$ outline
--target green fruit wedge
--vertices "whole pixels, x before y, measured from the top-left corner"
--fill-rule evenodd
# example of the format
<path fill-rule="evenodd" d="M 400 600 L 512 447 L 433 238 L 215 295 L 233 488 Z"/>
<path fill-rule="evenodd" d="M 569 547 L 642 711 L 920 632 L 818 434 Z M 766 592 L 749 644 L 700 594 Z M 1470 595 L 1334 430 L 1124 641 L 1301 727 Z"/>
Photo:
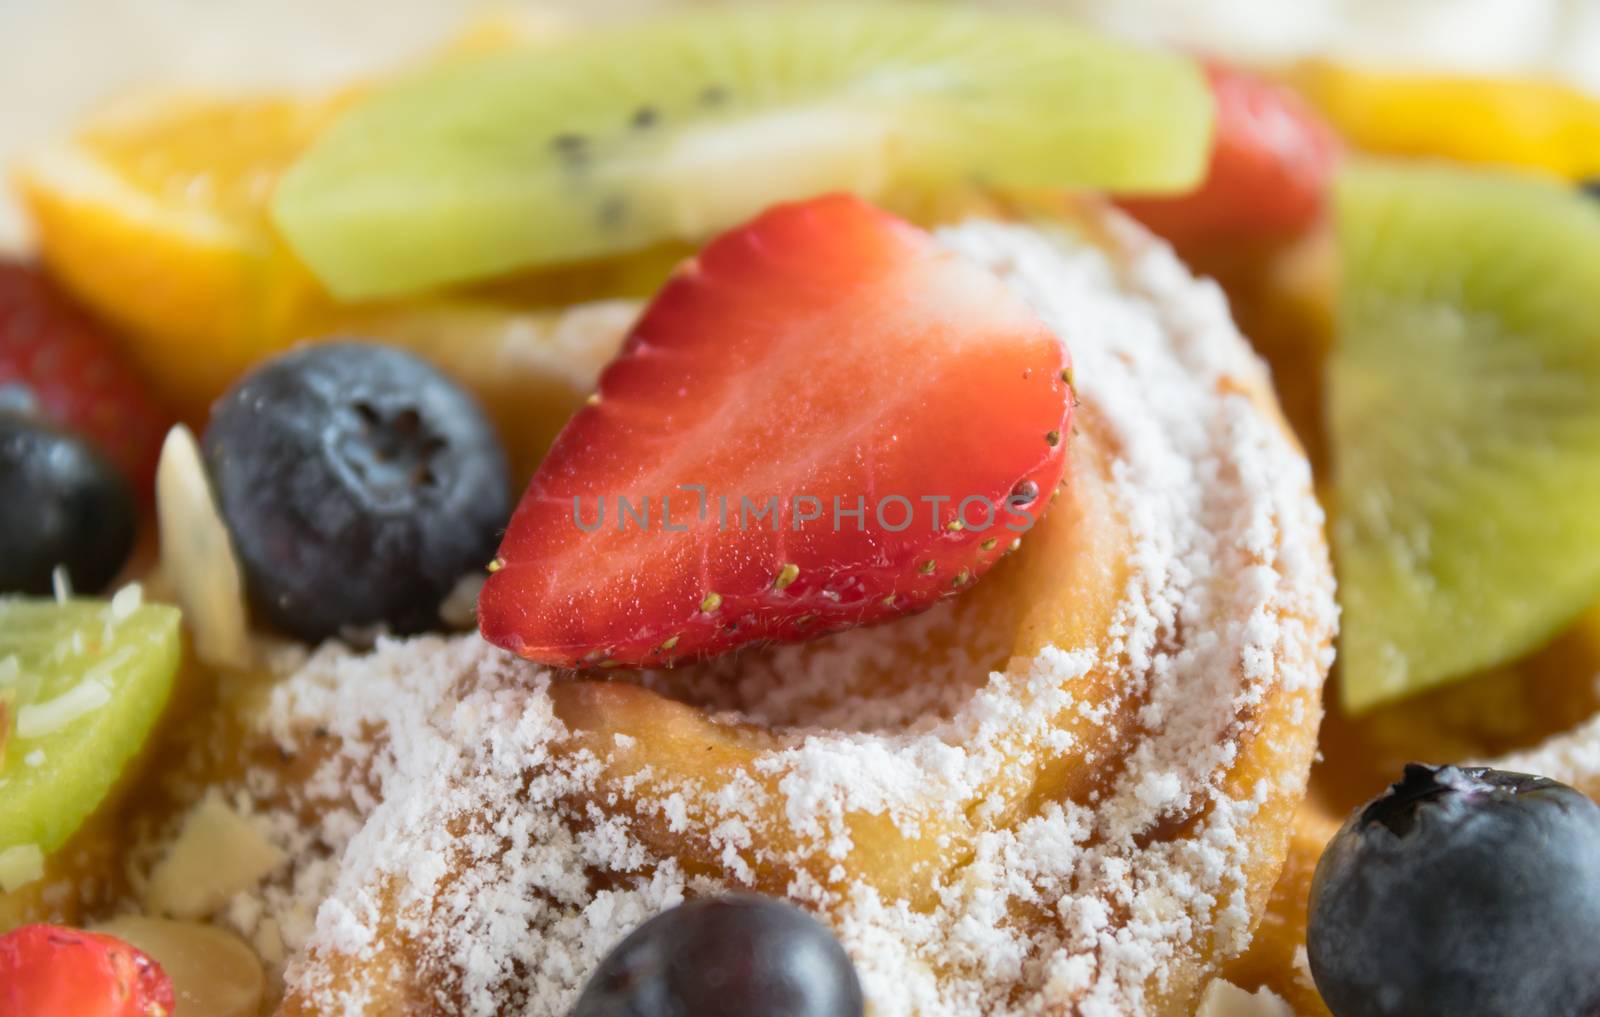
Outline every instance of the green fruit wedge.
<path fill-rule="evenodd" d="M 1333 538 L 1343 611 L 1340 661 L 1345 705 L 1355 711 L 1515 659 L 1552 637 L 1600 597 L 1600 315 L 1600 203 L 1554 182 L 1490 171 L 1384 163 L 1350 168 L 1339 185 L 1337 200 L 1343 276 L 1338 340 L 1328 376 L 1335 486 Z"/>
<path fill-rule="evenodd" d="M 179 612 L 172 607 L 139 605 L 136 589 L 127 589 L 110 601 L 0 598 L 0 702 L 4 704 L 5 744 L 0 759 L 0 850 L 35 848 L 46 855 L 61 845 L 100 804 L 134 754 L 143 745 L 169 697 L 180 661 Z"/>
<path fill-rule="evenodd" d="M 498 54 L 450 64 L 379 92 L 345 115 L 284 177 L 273 201 L 275 219 L 295 251 L 336 295 L 346 298 L 392 295 L 537 265 L 601 256 L 673 239 L 699 239 L 744 220 L 774 202 L 845 189 L 874 200 L 962 183 L 1004 187 L 1088 187 L 1149 193 L 1185 189 L 1201 178 L 1209 153 L 1212 99 L 1192 62 L 1111 42 L 1059 19 L 937 6 L 789 4 L 702 11 L 582 36 L 560 47 Z"/>

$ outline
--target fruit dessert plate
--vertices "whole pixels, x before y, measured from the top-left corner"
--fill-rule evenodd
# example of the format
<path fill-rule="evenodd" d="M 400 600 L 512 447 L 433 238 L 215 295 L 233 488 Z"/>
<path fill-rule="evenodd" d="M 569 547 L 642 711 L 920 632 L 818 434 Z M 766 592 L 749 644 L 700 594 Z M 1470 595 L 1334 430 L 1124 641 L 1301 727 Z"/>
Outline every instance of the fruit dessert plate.
<path fill-rule="evenodd" d="M 1559 1017 L 1589 1017 L 1600 986 L 1560 948 L 1600 924 L 1589 871 L 1600 833 L 1593 754 L 1600 564 L 1589 502 L 1600 495 L 1600 362 L 1576 308 L 1592 293 L 1600 208 L 1567 184 L 1479 168 L 1371 162 L 1359 149 L 1419 146 L 1453 158 L 1582 163 L 1567 147 L 1448 145 L 1449 122 L 1396 132 L 1350 112 L 1389 116 L 1443 92 L 1322 65 L 1262 76 L 1111 42 L 1055 18 L 932 7 L 739 7 L 566 32 L 498 27 L 396 76 L 322 96 L 192 99 L 111 113 L 18 167 L 42 266 L 0 265 L 0 463 L 9 497 L 0 518 L 0 1012 L 88 1017 L 733 1014 L 876 1017 L 1513 1013 L 1524 999 Z M 1542 958 L 1490 957 L 1485 937 Z M 1441 894 L 1439 927 L 1410 936 Z M 1415 759 L 1392 789 L 1339 818 Z M 1564 97 L 1551 123 L 1583 120 Z"/>

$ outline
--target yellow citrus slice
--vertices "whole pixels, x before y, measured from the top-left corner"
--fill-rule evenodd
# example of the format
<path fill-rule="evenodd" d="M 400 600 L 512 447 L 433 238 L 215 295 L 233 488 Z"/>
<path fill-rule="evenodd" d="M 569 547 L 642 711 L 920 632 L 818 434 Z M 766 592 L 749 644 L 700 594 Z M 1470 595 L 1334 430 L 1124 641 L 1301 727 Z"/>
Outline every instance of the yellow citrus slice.
<path fill-rule="evenodd" d="M 128 332 L 131 354 L 174 407 L 191 416 L 202 416 L 205 407 L 244 367 L 291 338 L 326 303 L 315 283 L 276 239 L 267 225 L 263 209 L 282 169 L 325 127 L 343 102 L 342 97 L 224 99 L 176 96 L 123 107 L 93 120 L 73 139 L 37 152 L 19 165 L 17 187 L 33 222 L 41 255 L 57 278 L 89 306 Z"/>
<path fill-rule="evenodd" d="M 1498 164 L 1540 170 L 1575 179 L 1600 173 L 1600 101 L 1556 82 L 1527 79 L 1509 79 L 1389 72 L 1313 60 L 1294 69 L 1289 78 L 1355 147 L 1377 153 L 1433 156 L 1466 162 Z"/>
<path fill-rule="evenodd" d="M 173 94 L 140 98 L 109 109 L 82 126 L 73 137 L 28 155 L 17 168 L 16 182 L 44 260 L 54 275 L 84 303 L 126 332 L 131 353 L 164 397 L 190 422 L 202 422 L 210 402 L 247 367 L 277 349 L 337 326 L 339 310 L 279 241 L 267 221 L 266 207 L 281 174 L 362 90 L 359 86 L 329 95 L 273 94 L 253 96 Z M 441 63 L 502 48 L 548 44 L 565 34 L 560 16 L 533 8 L 479 18 L 425 63 Z"/>
<path fill-rule="evenodd" d="M 19 180 L 50 270 L 94 310 L 124 328 L 131 353 L 168 400 L 188 420 L 203 422 L 209 404 L 253 364 L 296 341 L 340 333 L 408 346 L 457 377 L 486 403 L 521 475 L 529 475 L 560 426 L 590 390 L 599 367 L 614 351 L 628 320 L 583 312 L 569 317 L 557 310 L 599 298 L 649 295 L 687 250 L 667 245 L 619 259 L 577 263 L 464 291 L 400 303 L 340 305 L 326 295 L 271 232 L 263 210 L 281 169 L 337 113 L 344 99 L 277 97 L 253 99 L 176 99 L 96 120 L 71 141 L 40 153 L 23 165 Z"/>

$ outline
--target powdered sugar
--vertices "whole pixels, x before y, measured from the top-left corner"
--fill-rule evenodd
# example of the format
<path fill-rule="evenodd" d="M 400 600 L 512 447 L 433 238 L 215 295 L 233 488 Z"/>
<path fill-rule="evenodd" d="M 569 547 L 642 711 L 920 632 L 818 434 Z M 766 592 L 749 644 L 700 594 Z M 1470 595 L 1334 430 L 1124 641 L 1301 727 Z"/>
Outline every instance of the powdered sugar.
<path fill-rule="evenodd" d="M 608 736 L 598 749 L 558 718 L 559 678 L 467 637 L 381 641 L 369 654 L 325 647 L 277 687 L 260 725 L 286 753 L 310 753 L 310 777 L 296 783 L 258 773 L 256 796 L 278 801 L 278 834 L 300 862 L 254 906 L 230 909 L 239 921 L 283 930 L 295 998 L 320 1013 L 357 1014 L 402 998 L 465 1014 L 564 1014 L 598 959 L 631 927 L 686 896 L 769 882 L 828 917 L 855 960 L 876 1017 L 1141 1013 L 1158 1009 L 1169 986 L 1210 951 L 1242 949 L 1253 917 L 1245 894 L 1254 815 L 1304 786 L 1304 767 L 1244 791 L 1225 787 L 1240 727 L 1275 693 L 1315 690 L 1325 670 L 1334 614 L 1307 465 L 1257 399 L 1267 384 L 1214 287 L 1193 281 L 1168 251 L 1119 219 L 1095 216 L 1088 224 L 1117 254 L 1070 232 L 975 221 L 940 233 L 943 242 L 999 272 L 1072 347 L 1084 410 L 1113 454 L 1109 495 L 1128 537 L 1127 580 L 1111 630 L 1095 645 L 1051 647 L 1002 671 L 986 671 L 1005 634 L 964 630 L 938 674 L 913 674 L 868 693 L 851 675 L 894 666 L 894 646 L 949 631 L 955 607 L 806 646 L 741 657 L 727 670 L 638 678 L 646 685 L 719 710 L 718 723 L 693 729 L 741 763 L 708 777 L 670 771 L 637 731 Z M 1072 789 L 1038 799 L 1027 776 L 1048 773 L 1066 763 Z M 916 880 L 853 876 L 898 851 Z M 314 931 L 296 931 L 293 909 L 320 900 Z M 666 849 L 675 838 L 700 838 L 693 866 Z M 1119 675 L 1104 696 L 1083 693 L 1096 669 Z"/>

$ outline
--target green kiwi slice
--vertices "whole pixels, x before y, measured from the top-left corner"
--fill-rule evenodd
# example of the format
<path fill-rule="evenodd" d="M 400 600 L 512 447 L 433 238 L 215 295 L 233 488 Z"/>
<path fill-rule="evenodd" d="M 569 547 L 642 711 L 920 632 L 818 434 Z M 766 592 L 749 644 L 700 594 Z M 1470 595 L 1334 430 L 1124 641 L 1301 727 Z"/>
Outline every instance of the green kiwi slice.
<path fill-rule="evenodd" d="M 1557 182 L 1496 171 L 1438 165 L 1364 164 L 1345 171 L 1336 195 L 1343 266 L 1339 334 L 1329 373 L 1330 430 L 1335 464 L 1333 538 L 1343 611 L 1340 658 L 1344 704 L 1356 711 L 1514 659 L 1548 640 L 1600 597 L 1600 315 L 1600 204 Z"/>
<path fill-rule="evenodd" d="M 130 587 L 109 601 L 0 598 L 0 806 L 0 855 L 29 851 L 44 856 L 59 847 L 99 805 L 148 736 L 169 697 L 180 660 L 179 612 L 173 607 L 140 604 L 137 588 Z"/>
<path fill-rule="evenodd" d="M 1184 189 L 1198 180 L 1207 163 L 1212 103 L 1201 74 L 1188 59 L 1111 42 L 1060 18 L 926 5 L 784 4 L 701 11 L 583 35 L 567 43 L 455 62 L 383 89 L 345 115 L 284 177 L 274 197 L 274 218 L 293 248 L 334 293 L 345 298 L 394 295 L 535 266 L 634 250 L 669 239 L 696 240 L 743 221 L 772 203 L 846 189 L 874 201 L 956 185 L 1099 188 L 1147 193 Z"/>

